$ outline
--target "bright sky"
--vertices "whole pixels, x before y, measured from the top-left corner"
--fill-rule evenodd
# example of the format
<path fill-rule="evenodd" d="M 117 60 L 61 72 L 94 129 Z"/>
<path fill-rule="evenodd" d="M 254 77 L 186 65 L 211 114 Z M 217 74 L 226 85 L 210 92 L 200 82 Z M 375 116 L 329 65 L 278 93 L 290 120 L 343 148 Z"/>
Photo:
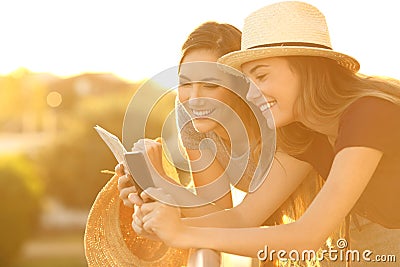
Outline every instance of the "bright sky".
<path fill-rule="evenodd" d="M 195 27 L 208 20 L 231 23 L 241 29 L 244 18 L 251 12 L 277 0 L 190 0 L 186 1 L 170 0 L 106 0 L 1 0 L 0 5 L 0 74 L 6 74 L 22 66 L 36 72 L 48 72 L 63 76 L 74 75 L 83 72 L 111 72 L 129 80 L 138 80 L 153 76 L 167 68 L 175 66 L 179 59 L 180 48 L 186 37 Z M 399 36 L 400 17 L 398 13 L 397 1 L 389 0 L 370 1 L 364 0 L 307 0 L 325 14 L 331 34 L 332 43 L 335 50 L 352 55 L 360 61 L 362 73 L 383 75 L 400 78 L 400 40 Z"/>

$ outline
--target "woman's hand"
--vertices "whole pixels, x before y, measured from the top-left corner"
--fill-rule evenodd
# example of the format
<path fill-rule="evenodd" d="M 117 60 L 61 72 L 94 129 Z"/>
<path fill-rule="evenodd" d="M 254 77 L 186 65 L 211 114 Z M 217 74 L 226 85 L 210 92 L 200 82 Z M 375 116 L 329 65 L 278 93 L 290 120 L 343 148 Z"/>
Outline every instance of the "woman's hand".
<path fill-rule="evenodd" d="M 146 231 L 143 227 L 143 214 L 141 211 L 140 206 L 136 205 L 134 205 L 134 212 L 132 216 L 132 227 L 135 232 L 140 236 L 144 237 L 148 239 L 157 241 L 161 241 L 158 237 L 157 235 L 150 231 Z"/>
<path fill-rule="evenodd" d="M 138 192 L 133 182 L 133 178 L 131 175 L 127 174 L 124 173 L 124 167 L 122 164 L 118 164 L 115 168 L 115 171 L 118 177 L 118 187 L 119 193 L 120 191 L 119 197 L 123 202 L 124 205 L 131 208 L 136 204 L 136 205 L 140 205 L 144 202 L 143 201 L 138 194 Z"/>
<path fill-rule="evenodd" d="M 139 211 L 134 214 L 133 227 L 140 231 L 144 230 L 148 233 L 153 233 L 159 237 L 163 242 L 170 246 L 185 248 L 185 235 L 187 228 L 183 223 L 180 217 L 180 209 L 178 208 L 155 201 L 151 202 L 146 201 L 151 197 L 156 199 L 160 198 L 165 199 L 170 199 L 169 203 L 173 203 L 172 197 L 164 192 L 161 188 L 147 188 L 141 195 L 142 199 L 147 200 L 139 207 Z"/>
<path fill-rule="evenodd" d="M 162 155 L 163 151 L 160 137 L 155 140 L 149 139 L 142 139 L 135 143 L 132 149 L 132 151 L 137 152 L 142 152 L 144 155 L 147 162 L 149 166 L 149 168 L 153 175 L 154 170 L 159 176 L 166 178 L 165 177 L 167 176 L 164 170 L 162 163 Z"/>

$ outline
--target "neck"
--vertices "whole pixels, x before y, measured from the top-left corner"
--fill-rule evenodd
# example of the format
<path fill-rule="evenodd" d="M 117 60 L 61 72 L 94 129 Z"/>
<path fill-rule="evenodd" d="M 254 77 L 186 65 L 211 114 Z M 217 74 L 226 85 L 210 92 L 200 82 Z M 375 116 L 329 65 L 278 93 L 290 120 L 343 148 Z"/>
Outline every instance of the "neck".
<path fill-rule="evenodd" d="M 228 133 L 224 127 L 220 126 L 214 129 L 214 131 L 226 144 L 230 144 L 231 140 L 231 138 L 230 138 Z"/>
<path fill-rule="evenodd" d="M 227 123 L 225 128 L 221 126 L 217 127 L 214 131 L 222 140 L 228 148 L 229 150 L 233 149 L 232 153 L 234 157 L 235 156 L 241 155 L 245 153 L 249 150 L 250 146 L 250 141 L 247 135 L 247 131 L 245 123 L 237 118 L 234 118 Z M 243 138 L 247 136 L 247 138 Z"/>
<path fill-rule="evenodd" d="M 322 124 L 320 123 L 302 122 L 305 126 L 319 133 L 326 135 L 332 146 L 335 142 L 338 134 L 339 123 L 338 119 L 334 119 L 329 123 Z"/>

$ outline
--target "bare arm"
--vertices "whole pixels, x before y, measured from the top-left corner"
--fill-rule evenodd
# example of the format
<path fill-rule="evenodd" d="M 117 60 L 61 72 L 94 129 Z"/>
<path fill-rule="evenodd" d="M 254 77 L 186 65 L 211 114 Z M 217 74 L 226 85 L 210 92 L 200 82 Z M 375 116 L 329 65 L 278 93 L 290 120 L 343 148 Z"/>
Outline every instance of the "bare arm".
<path fill-rule="evenodd" d="M 223 184 L 220 186 L 224 187 L 222 192 L 226 192 L 222 197 L 212 202 L 212 204 L 197 208 L 187 209 L 182 209 L 185 215 L 190 216 L 188 217 L 198 216 L 230 208 L 232 207 L 232 197 L 230 191 L 230 184 L 228 180 L 222 180 Z M 220 164 L 217 159 L 213 159 L 215 160 L 205 169 L 201 171 L 196 171 L 192 173 L 194 183 L 196 187 L 200 187 L 211 183 L 220 178 L 224 172 L 224 168 Z M 187 154 L 190 160 L 193 161 L 200 159 L 201 153 L 199 150 L 193 150 L 187 149 Z M 198 189 L 197 193 L 200 197 L 205 193 Z"/>
<path fill-rule="evenodd" d="M 382 156 L 381 152 L 372 148 L 360 147 L 350 147 L 342 150 L 336 155 L 327 181 L 324 186 L 304 215 L 297 221 L 293 223 L 265 228 L 249 228 L 239 229 L 219 228 L 185 227 L 180 222 L 180 229 L 172 239 L 169 235 L 173 224 L 165 223 L 166 228 L 159 224 L 154 213 L 147 214 L 144 218 L 144 227 L 150 227 L 162 239 L 176 246 L 187 247 L 206 247 L 230 253 L 255 257 L 257 252 L 266 245 L 271 249 L 288 251 L 294 249 L 301 251 L 305 249 L 318 249 L 328 236 L 340 223 L 352 208 L 364 190 L 375 170 Z M 158 212 L 164 216 L 169 212 L 164 213 Z"/>
<path fill-rule="evenodd" d="M 248 227 L 261 225 L 268 217 L 272 215 L 277 208 L 281 206 L 284 201 L 291 195 L 311 170 L 312 168 L 309 164 L 294 158 L 282 152 L 277 152 L 269 173 L 266 179 L 258 190 L 253 193 L 248 194 L 242 202 L 237 207 L 212 214 L 196 218 L 188 218 L 184 219 L 186 225 L 193 226 L 222 227 Z"/>
<path fill-rule="evenodd" d="M 182 215 L 186 217 L 200 216 L 206 214 L 223 210 L 224 209 L 232 207 L 232 201 L 230 191 L 230 185 L 228 180 L 220 179 L 219 187 L 223 187 L 224 193 L 221 198 L 199 207 L 183 208 L 181 210 Z M 146 149 L 147 153 L 146 153 L 154 168 L 160 177 L 174 184 L 178 184 L 175 180 L 168 176 L 163 169 L 162 162 L 162 147 L 161 143 L 150 140 L 142 140 L 142 143 L 138 142 L 134 144 L 134 149 Z M 133 204 L 141 205 L 143 202 L 141 198 L 137 195 L 137 191 L 132 182 L 132 177 L 129 175 L 124 175 L 123 166 L 117 165 L 115 169 L 117 174 L 119 177 L 118 188 L 120 192 L 120 197 L 124 204 L 129 207 L 133 207 Z M 215 158 L 214 161 L 205 169 L 201 171 L 193 173 L 194 182 L 196 187 L 204 185 L 212 182 L 220 177 L 224 170 L 217 160 Z M 190 160 L 197 160 L 200 156 L 200 151 L 196 150 L 186 150 Z M 197 194 L 202 197 L 201 193 Z"/>

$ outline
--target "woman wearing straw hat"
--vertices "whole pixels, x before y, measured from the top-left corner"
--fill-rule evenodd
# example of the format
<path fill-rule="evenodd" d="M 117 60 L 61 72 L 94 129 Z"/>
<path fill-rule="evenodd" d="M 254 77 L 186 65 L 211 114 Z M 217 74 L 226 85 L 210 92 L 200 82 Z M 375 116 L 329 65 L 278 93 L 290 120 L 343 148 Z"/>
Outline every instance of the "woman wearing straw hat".
<path fill-rule="evenodd" d="M 348 259 L 355 265 L 365 266 L 367 261 L 380 260 L 374 257 L 379 254 L 400 256 L 400 215 L 398 211 L 400 190 L 400 86 L 398 81 L 366 76 L 358 73 L 359 63 L 353 58 L 332 49 L 324 16 L 319 10 L 308 4 L 300 2 L 281 2 L 261 8 L 248 16 L 244 24 L 241 50 L 224 56 L 218 61 L 242 71 L 252 81 L 247 97 L 252 102 L 265 114 L 272 113 L 278 133 L 278 143 L 275 159 L 266 180 L 256 192 L 247 195 L 239 206 L 201 217 L 180 219 L 175 208 L 156 202 L 144 203 L 134 215 L 133 228 L 142 231 L 151 231 L 166 243 L 179 247 L 204 247 L 241 255 L 271 259 L 271 251 L 292 251 L 317 250 L 345 218 L 350 218 L 350 233 L 342 243 L 334 243 L 334 248 L 340 251 L 349 248 L 359 250 L 360 262 L 355 259 Z M 261 228 L 257 227 L 294 191 L 313 168 L 325 179 L 325 183 L 303 216 L 293 223 Z M 142 196 L 146 199 L 150 195 L 163 194 L 162 190 L 150 188 Z M 343 265 L 346 254 L 341 258 L 329 258 Z M 368 262 L 367 266 L 382 266 L 381 262 Z M 385 262 L 385 266 L 390 266 L 396 263 Z M 284 258 L 288 258 L 288 254 L 279 254 Z"/>

